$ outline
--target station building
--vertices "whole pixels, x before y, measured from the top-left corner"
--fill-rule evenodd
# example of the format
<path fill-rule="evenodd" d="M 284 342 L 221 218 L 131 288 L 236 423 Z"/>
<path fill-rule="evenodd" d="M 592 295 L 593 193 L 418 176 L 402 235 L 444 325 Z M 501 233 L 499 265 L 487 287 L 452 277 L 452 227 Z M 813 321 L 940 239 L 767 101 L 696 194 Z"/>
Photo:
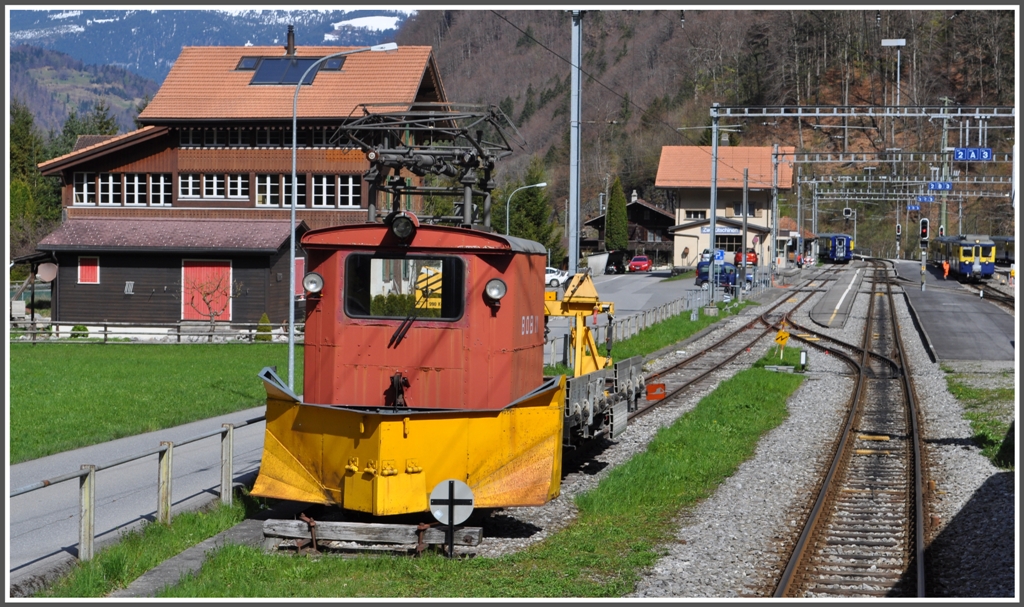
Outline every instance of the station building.
<path fill-rule="evenodd" d="M 49 253 L 59 268 L 52 295 L 52 321 L 84 323 L 104 321 L 164 323 L 207 319 L 216 311 L 217 321 L 257 322 L 265 311 L 273 324 L 287 321 L 289 298 L 302 295 L 301 284 L 288 285 L 291 235 L 293 108 L 299 78 L 317 60 L 348 49 L 335 46 L 296 46 L 291 28 L 286 46 L 217 46 L 184 48 L 155 97 L 139 115 L 140 129 L 111 137 L 83 136 L 72 152 L 38 165 L 43 174 L 61 178 L 63 223 L 37 245 L 38 252 Z M 371 167 L 363 152 L 335 137 L 338 127 L 363 115 L 366 107 L 392 112 L 414 110 L 417 103 L 447 101 L 430 46 L 407 46 L 381 53 L 367 50 L 322 61 L 300 87 L 295 108 L 297 147 L 295 155 L 297 239 L 305 230 L 367 221 L 367 185 L 362 175 Z M 303 253 L 296 247 L 296 283 L 303 277 Z"/>
<path fill-rule="evenodd" d="M 771 146 L 731 147 L 721 145 L 718 149 L 717 184 L 717 204 L 715 208 L 715 248 L 726 250 L 726 261 L 731 262 L 734 252 L 751 247 L 758 253 L 759 263 L 765 265 L 771 252 L 767 245 L 772 233 L 772 193 L 774 170 Z M 663 146 L 655 186 L 666 190 L 668 204 L 675 212 L 675 224 L 668 230 L 672 237 L 672 262 L 675 269 L 695 267 L 703 250 L 711 248 L 710 233 L 712 150 L 711 146 Z M 791 163 L 783 160 L 778 163 L 777 185 L 780 196 L 792 191 L 794 186 L 794 172 Z M 747 169 L 747 238 L 743 240 L 743 213 L 744 169 Z M 777 232 L 778 251 L 782 251 L 790 237 L 788 230 Z M 795 148 L 780 146 L 778 150 L 781 159 L 795 152 Z"/>

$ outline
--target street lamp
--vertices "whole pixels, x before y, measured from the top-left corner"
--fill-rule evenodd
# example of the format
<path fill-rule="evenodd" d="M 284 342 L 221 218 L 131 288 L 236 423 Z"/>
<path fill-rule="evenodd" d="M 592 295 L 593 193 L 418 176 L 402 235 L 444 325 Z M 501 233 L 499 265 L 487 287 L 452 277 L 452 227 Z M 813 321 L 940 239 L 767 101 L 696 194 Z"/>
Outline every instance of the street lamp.
<path fill-rule="evenodd" d="M 900 53 L 901 47 L 905 46 L 906 40 L 904 39 L 882 39 L 880 44 L 884 47 L 897 47 L 897 69 L 896 106 L 900 106 Z M 895 144 L 895 121 L 893 118 L 892 123 L 892 133 L 893 141 Z"/>
<path fill-rule="evenodd" d="M 397 43 L 382 44 L 343 51 L 320 58 L 311 64 L 305 71 L 297 83 L 293 98 L 292 136 L 291 175 L 290 232 L 290 267 L 289 271 L 290 281 L 288 289 L 289 293 L 288 344 L 288 385 L 290 389 L 294 389 L 294 334 L 295 300 L 294 288 L 295 284 L 295 251 L 297 191 L 296 161 L 297 139 L 297 101 L 299 92 L 303 83 L 308 75 L 323 62 L 332 58 L 369 51 L 389 51 L 398 49 Z"/>
<path fill-rule="evenodd" d="M 540 182 L 542 183 L 533 184 L 520 187 L 513 191 L 509 196 L 506 202 L 506 235 L 509 235 L 510 225 L 509 227 L 511 200 L 515 193 L 523 189 L 531 188 L 536 187 L 546 187 L 546 182 Z"/>

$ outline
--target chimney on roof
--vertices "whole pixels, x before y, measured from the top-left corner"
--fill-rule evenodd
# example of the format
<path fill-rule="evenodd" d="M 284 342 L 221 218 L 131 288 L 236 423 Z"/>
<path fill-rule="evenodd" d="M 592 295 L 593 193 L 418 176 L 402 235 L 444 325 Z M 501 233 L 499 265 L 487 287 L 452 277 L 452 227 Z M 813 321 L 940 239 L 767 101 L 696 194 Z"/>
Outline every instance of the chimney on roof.
<path fill-rule="evenodd" d="M 289 24 L 287 33 L 287 37 L 286 56 L 295 56 L 295 49 L 294 26 Z"/>
<path fill-rule="evenodd" d="M 636 202 L 638 198 L 637 190 L 633 189 L 631 195 L 631 202 Z"/>

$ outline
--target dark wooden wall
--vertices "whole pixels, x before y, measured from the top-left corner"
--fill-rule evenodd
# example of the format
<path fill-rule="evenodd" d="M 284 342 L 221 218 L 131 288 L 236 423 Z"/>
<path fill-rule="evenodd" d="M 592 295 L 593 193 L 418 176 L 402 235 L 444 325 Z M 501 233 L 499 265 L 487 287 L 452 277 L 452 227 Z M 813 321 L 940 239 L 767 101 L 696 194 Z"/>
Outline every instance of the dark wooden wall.
<path fill-rule="evenodd" d="M 232 302 L 232 322 L 256 323 L 265 311 L 273 323 L 283 322 L 287 316 L 288 255 L 286 246 L 273 256 L 261 255 L 189 254 L 178 253 L 162 254 L 143 254 L 99 253 L 100 284 L 78 284 L 78 253 L 58 253 L 59 270 L 52 306 L 53 321 L 65 323 L 71 322 L 92 323 L 100 322 L 175 323 L 182 319 L 181 293 L 182 259 L 225 259 L 231 261 L 235 297 Z M 124 293 L 126 281 L 134 281 L 132 296 Z M 283 272 L 283 279 L 279 284 L 276 280 L 276 272 Z"/>

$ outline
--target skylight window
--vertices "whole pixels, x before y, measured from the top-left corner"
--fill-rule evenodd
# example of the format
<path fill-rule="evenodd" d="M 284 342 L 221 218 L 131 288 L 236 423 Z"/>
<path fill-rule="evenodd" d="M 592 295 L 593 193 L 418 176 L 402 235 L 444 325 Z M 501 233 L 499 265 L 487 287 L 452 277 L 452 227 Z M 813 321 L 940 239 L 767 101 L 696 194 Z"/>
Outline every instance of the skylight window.
<path fill-rule="evenodd" d="M 259 57 L 242 57 L 235 70 L 254 70 L 259 62 Z"/>
<path fill-rule="evenodd" d="M 283 58 L 263 58 L 256 67 L 255 73 L 249 85 L 271 84 L 296 85 L 302 76 L 319 58 L 303 58 L 285 57 Z M 307 76 L 302 84 L 311 84 L 318 70 L 314 68 Z"/>
<path fill-rule="evenodd" d="M 326 71 L 340 71 L 343 65 L 344 61 L 344 57 L 336 57 L 325 61 L 320 69 Z"/>

